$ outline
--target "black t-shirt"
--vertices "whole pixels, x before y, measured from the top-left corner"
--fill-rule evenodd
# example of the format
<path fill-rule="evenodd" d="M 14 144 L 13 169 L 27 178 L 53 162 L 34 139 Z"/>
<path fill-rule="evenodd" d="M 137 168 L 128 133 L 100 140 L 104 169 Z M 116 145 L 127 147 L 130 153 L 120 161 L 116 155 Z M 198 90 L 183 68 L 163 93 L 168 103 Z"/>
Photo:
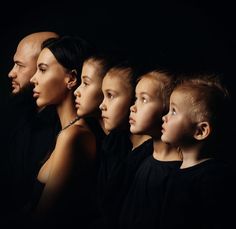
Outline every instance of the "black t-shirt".
<path fill-rule="evenodd" d="M 120 217 L 120 228 L 158 228 L 159 222 L 159 217 L 161 209 L 163 198 L 166 188 L 166 184 L 169 177 L 172 171 L 180 167 L 182 161 L 161 161 L 157 160 L 151 155 L 146 158 L 139 168 L 134 179 L 132 186 L 130 189 L 124 202 Z"/>
<path fill-rule="evenodd" d="M 194 166 L 179 170 L 171 176 L 168 183 L 168 187 L 165 198 L 161 219 L 161 229 L 166 229 L 179 228 L 183 229 L 188 228 L 195 229 L 218 229 L 229 228 L 232 223 L 232 210 L 235 206 L 235 183 L 235 178 L 229 166 L 222 162 L 212 159 L 210 159 Z"/>
<path fill-rule="evenodd" d="M 101 215 L 98 224 L 104 226 L 108 228 L 113 228 L 117 227 L 118 223 L 118 218 L 120 211 L 121 205 L 132 182 L 137 169 L 142 161 L 153 152 L 152 140 L 148 140 L 138 147 L 132 151 L 132 144 L 130 140 L 130 131 L 116 131 L 111 132 L 104 140 L 102 147 L 101 156 L 101 161 L 98 178 L 98 203 Z M 92 228 L 97 228 L 97 223 L 94 227 Z M 146 150 L 150 148 L 152 150 Z"/>

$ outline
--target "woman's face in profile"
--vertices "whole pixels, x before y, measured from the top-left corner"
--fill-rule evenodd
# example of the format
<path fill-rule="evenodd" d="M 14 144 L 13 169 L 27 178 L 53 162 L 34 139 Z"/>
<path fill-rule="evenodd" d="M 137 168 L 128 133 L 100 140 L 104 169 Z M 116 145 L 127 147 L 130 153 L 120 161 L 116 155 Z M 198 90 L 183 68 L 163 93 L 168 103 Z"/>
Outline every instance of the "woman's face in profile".
<path fill-rule="evenodd" d="M 54 104 L 56 105 L 62 101 L 68 91 L 67 86 L 67 79 L 69 76 L 65 69 L 62 65 L 58 63 L 55 57 L 52 53 L 48 48 L 44 48 L 41 52 L 38 58 L 37 63 L 37 71 L 31 79 L 30 81 L 34 84 L 33 95 L 36 101 L 38 107 L 42 107 L 48 105 Z"/>

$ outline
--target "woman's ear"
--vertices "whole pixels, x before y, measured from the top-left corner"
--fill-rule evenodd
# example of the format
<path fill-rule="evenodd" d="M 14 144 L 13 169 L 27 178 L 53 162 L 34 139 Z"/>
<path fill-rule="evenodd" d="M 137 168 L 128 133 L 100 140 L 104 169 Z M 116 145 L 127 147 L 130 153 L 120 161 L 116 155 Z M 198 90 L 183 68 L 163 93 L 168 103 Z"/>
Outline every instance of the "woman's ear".
<path fill-rule="evenodd" d="M 211 132 L 211 128 L 209 122 L 201 122 L 197 124 L 196 130 L 194 136 L 195 139 L 198 140 L 203 140 L 207 138 L 210 134 Z"/>
<path fill-rule="evenodd" d="M 67 88 L 70 90 L 75 86 L 77 85 L 77 73 L 76 69 L 71 70 L 68 74 L 67 83 Z"/>

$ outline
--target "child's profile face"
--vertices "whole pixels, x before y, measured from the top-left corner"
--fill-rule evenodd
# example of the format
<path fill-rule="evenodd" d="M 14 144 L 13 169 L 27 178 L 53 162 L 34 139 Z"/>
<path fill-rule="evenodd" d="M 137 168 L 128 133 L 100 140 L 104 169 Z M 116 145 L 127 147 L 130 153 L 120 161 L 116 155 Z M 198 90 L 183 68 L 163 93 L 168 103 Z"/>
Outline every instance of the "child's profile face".
<path fill-rule="evenodd" d="M 130 131 L 134 134 L 147 134 L 152 136 L 156 136 L 160 138 L 161 132 L 162 119 L 163 111 L 163 103 L 162 98 L 160 92 L 160 83 L 156 80 L 143 77 L 138 83 L 135 90 L 136 98 L 135 104 L 131 107 L 130 118 Z"/>
<path fill-rule="evenodd" d="M 130 86 L 124 78 L 120 76 L 116 76 L 107 74 L 104 78 L 103 80 L 102 87 L 104 98 L 100 106 L 100 108 L 102 112 L 102 116 L 104 123 L 105 129 L 109 131 L 114 130 L 112 129 L 128 128 L 129 124 L 128 123 L 129 111 L 131 104 L 133 100 L 133 94 L 131 86 Z"/>
<path fill-rule="evenodd" d="M 101 88 L 102 86 L 102 77 L 98 76 L 97 73 L 97 68 L 100 66 L 89 62 L 85 62 L 83 65 L 81 76 L 81 83 L 77 89 L 75 90 L 74 94 L 76 98 L 75 101 L 78 116 L 82 117 L 88 115 L 90 115 L 99 110 L 99 106 L 103 99 L 103 96 Z"/>
<path fill-rule="evenodd" d="M 165 142 L 179 147 L 184 146 L 192 141 L 196 128 L 196 123 L 193 123 L 192 118 L 192 105 L 190 100 L 190 96 L 187 95 L 184 91 L 174 90 L 171 95 L 170 100 L 170 105 L 168 114 L 164 115 L 163 117 L 162 134 L 161 139 Z"/>

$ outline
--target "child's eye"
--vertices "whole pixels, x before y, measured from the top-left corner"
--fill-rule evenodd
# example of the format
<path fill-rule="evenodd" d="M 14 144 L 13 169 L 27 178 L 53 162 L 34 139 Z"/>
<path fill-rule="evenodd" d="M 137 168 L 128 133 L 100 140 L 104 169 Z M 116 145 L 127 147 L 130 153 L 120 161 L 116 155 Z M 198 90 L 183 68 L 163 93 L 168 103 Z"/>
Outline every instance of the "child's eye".
<path fill-rule="evenodd" d="M 143 97 L 141 99 L 143 103 L 147 103 L 147 99 Z"/>
<path fill-rule="evenodd" d="M 84 87 L 88 86 L 88 83 L 83 81 L 82 84 L 83 88 Z"/>
<path fill-rule="evenodd" d="M 107 93 L 107 98 L 112 99 L 114 98 L 114 95 L 110 93 Z"/>
<path fill-rule="evenodd" d="M 176 115 L 176 111 L 173 107 L 170 111 L 171 115 Z"/>
<path fill-rule="evenodd" d="M 148 99 L 144 97 L 135 97 L 135 103 L 147 103 L 148 101 Z"/>

